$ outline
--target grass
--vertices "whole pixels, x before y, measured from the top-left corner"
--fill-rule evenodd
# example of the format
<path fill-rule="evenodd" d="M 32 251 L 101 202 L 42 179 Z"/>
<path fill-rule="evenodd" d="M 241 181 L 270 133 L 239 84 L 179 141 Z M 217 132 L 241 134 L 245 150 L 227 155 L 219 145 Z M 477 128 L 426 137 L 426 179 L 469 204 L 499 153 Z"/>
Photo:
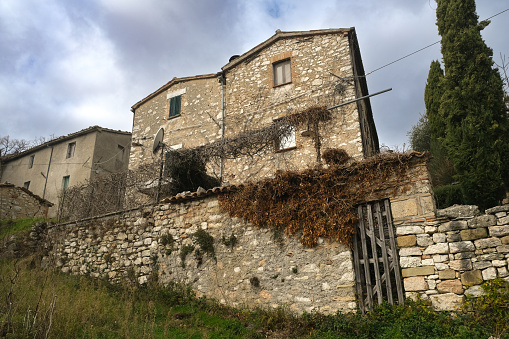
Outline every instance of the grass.
<path fill-rule="evenodd" d="M 29 218 L 24 219 L 16 219 L 14 220 L 10 219 L 0 220 L 0 240 L 8 236 L 16 233 L 29 231 L 37 222 L 46 220 L 42 218 L 34 218 L 36 219 Z"/>
<path fill-rule="evenodd" d="M 407 301 L 404 305 L 381 305 L 368 315 L 354 314 L 338 314 L 326 316 L 318 313 L 295 315 L 283 307 L 274 310 L 254 309 L 236 309 L 205 298 L 197 298 L 190 287 L 175 283 L 162 287 L 154 280 L 149 280 L 148 286 L 139 286 L 133 277 L 127 278 L 126 283 L 114 285 L 106 281 L 80 276 L 66 275 L 52 269 L 40 270 L 39 256 L 33 255 L 22 259 L 0 259 L 0 338 L 236 338 L 441 338 L 487 338 L 491 336 L 498 338 L 509 338 L 509 282 L 498 279 L 483 285 L 486 295 L 476 299 L 467 298 L 463 310 L 457 313 L 433 312 L 427 303 Z M 8 235 L 29 230 L 38 220 L 0 221 L 0 239 Z"/>
<path fill-rule="evenodd" d="M 508 285 L 502 280 L 490 287 L 488 295 L 478 307 L 489 303 L 490 307 L 481 307 L 478 313 L 475 301 L 470 301 L 467 312 L 455 314 L 433 312 L 422 302 L 409 302 L 404 305 L 382 305 L 368 315 L 354 314 L 338 314 L 327 316 L 317 313 L 296 316 L 283 308 L 272 310 L 244 310 L 227 307 L 209 299 L 197 298 L 189 287 L 177 284 L 162 287 L 153 282 L 150 286 L 143 287 L 129 283 L 114 285 L 102 280 L 95 280 L 81 276 L 64 275 L 56 271 L 39 269 L 35 258 L 26 258 L 19 261 L 0 260 L 0 337 L 21 338 L 27 337 L 42 338 L 47 334 L 52 338 L 260 338 L 268 337 L 319 338 L 486 338 L 492 335 L 509 339 Z"/>

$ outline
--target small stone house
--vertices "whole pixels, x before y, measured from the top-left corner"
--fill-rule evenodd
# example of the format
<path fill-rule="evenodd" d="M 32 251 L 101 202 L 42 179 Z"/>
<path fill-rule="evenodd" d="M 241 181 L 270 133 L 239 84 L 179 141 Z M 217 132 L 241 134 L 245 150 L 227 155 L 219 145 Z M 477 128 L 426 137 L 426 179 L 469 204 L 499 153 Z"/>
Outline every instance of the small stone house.
<path fill-rule="evenodd" d="M 54 205 L 49 208 L 48 216 L 54 218 L 57 214 L 59 197 L 62 191 L 70 186 L 79 184 L 91 179 L 98 175 L 127 170 L 128 158 L 132 133 L 103 128 L 98 126 L 93 126 L 77 132 L 51 140 L 28 150 L 11 156 L 3 161 L 0 182 L 13 184 L 24 188 L 45 200 L 50 202 Z"/>
<path fill-rule="evenodd" d="M 133 118 L 132 146 L 128 168 L 134 169 L 143 164 L 153 163 L 161 154 L 152 152 L 153 138 L 160 128 L 164 129 L 163 143 L 171 149 L 192 148 L 209 144 L 227 138 L 234 138 L 240 134 L 270 126 L 277 120 L 289 115 L 301 112 L 314 106 L 330 107 L 367 95 L 368 91 L 355 28 L 289 32 L 276 31 L 275 35 L 241 55 L 232 56 L 220 72 L 174 79 L 132 106 Z M 293 130 L 270 149 L 265 149 L 252 155 L 208 163 L 209 174 L 221 179 L 222 183 L 237 184 L 270 176 L 277 170 L 297 170 L 313 166 L 320 158 L 308 125 Z M 321 149 L 334 148 L 343 148 L 354 158 L 368 157 L 378 152 L 379 146 L 369 99 L 365 99 L 339 108 L 332 109 L 332 119 L 320 125 Z"/>

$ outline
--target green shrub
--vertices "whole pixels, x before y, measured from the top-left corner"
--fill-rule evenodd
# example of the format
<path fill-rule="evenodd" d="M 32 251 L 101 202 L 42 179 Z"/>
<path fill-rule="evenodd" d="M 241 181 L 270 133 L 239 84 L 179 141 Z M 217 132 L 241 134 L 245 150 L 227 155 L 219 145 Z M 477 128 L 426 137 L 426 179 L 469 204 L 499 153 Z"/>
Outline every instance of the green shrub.
<path fill-rule="evenodd" d="M 465 204 L 465 200 L 460 185 L 449 184 L 451 185 L 447 185 L 436 187 L 433 189 L 437 205 L 437 209 L 438 208 L 442 209 L 451 206 L 455 204 Z"/>
<path fill-rule="evenodd" d="M 43 218 L 27 218 L 23 219 L 8 219 L 0 220 L 0 240 L 9 235 L 21 232 L 29 231 L 37 222 L 45 220 Z"/>
<path fill-rule="evenodd" d="M 492 333 L 487 333 L 487 335 L 493 335 L 502 338 L 509 338 L 509 282 L 499 278 L 486 282 L 481 286 L 485 294 L 476 298 L 468 296 L 464 304 L 464 308 L 471 316 L 471 321 L 470 325 L 473 327 L 492 329 Z"/>

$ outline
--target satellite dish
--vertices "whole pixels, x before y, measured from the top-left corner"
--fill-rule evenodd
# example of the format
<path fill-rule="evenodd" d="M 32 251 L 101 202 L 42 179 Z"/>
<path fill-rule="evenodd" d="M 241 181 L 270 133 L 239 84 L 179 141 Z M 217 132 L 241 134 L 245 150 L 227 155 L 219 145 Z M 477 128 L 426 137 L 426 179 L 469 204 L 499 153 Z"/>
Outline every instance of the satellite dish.
<path fill-rule="evenodd" d="M 163 145 L 164 129 L 161 127 L 155 135 L 154 137 L 153 148 L 153 153 L 155 153 L 158 149 L 160 147 Z"/>

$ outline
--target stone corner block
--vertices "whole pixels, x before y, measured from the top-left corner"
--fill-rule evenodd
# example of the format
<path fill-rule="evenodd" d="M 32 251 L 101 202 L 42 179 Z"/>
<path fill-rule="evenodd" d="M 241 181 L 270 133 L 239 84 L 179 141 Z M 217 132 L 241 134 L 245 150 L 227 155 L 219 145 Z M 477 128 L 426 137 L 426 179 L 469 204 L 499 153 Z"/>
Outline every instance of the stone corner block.
<path fill-rule="evenodd" d="M 411 198 L 411 199 L 402 200 L 398 201 L 392 201 L 391 204 L 391 208 L 392 214 L 394 219 L 403 218 L 410 216 L 413 216 L 418 215 L 418 211 L 417 202 L 415 198 Z"/>

